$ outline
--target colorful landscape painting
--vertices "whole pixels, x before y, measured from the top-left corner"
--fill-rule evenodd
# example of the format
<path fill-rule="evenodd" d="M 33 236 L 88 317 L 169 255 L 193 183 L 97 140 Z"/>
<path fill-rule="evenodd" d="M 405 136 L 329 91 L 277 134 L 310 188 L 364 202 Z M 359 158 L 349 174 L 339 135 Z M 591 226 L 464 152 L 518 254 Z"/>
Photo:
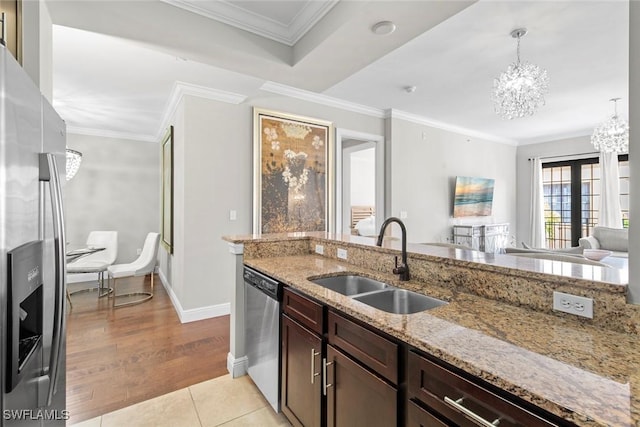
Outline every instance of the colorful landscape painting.
<path fill-rule="evenodd" d="M 456 181 L 454 204 L 454 217 L 479 216 L 490 216 L 492 211 L 492 206 L 494 187 L 494 179 L 471 177 L 465 177 L 457 176 Z"/>

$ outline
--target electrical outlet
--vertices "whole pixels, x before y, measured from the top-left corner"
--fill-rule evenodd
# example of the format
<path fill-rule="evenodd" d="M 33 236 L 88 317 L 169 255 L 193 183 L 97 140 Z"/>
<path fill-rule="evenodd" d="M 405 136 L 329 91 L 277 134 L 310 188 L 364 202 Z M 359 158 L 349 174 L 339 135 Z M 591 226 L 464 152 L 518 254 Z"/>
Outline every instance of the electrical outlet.
<path fill-rule="evenodd" d="M 345 249 L 339 249 L 341 248 L 337 249 L 337 256 L 338 258 L 346 260 L 347 258 L 347 250 Z"/>
<path fill-rule="evenodd" d="M 324 249 L 323 245 L 316 244 L 315 247 L 315 251 L 316 253 L 321 255 L 324 254 Z"/>
<path fill-rule="evenodd" d="M 407 217 L 407 211 L 400 211 L 399 215 L 400 217 L 400 219 L 406 219 Z"/>
<path fill-rule="evenodd" d="M 231 221 L 235 221 L 237 218 L 237 211 L 235 210 L 230 210 L 229 213 L 229 218 Z"/>
<path fill-rule="evenodd" d="M 593 299 L 559 292 L 553 292 L 553 309 L 555 310 L 564 312 L 587 318 L 593 319 Z"/>

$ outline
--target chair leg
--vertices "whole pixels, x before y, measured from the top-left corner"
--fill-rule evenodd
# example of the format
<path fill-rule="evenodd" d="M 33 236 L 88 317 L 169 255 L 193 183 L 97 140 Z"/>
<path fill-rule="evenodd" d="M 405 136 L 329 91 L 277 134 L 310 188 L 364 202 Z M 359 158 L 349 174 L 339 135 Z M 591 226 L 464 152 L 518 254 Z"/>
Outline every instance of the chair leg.
<path fill-rule="evenodd" d="M 67 287 L 66 292 L 66 298 L 68 302 L 70 310 L 71 309 L 73 308 L 72 302 L 70 297 L 70 293 Z"/>
<path fill-rule="evenodd" d="M 151 292 L 133 292 L 125 294 L 119 295 L 116 292 L 116 278 L 114 278 L 113 293 L 113 298 L 112 305 L 114 309 L 119 307 L 138 304 L 149 300 L 154 296 L 153 289 L 154 285 L 153 280 L 154 280 L 152 272 L 151 277 Z M 143 296 L 143 298 L 141 298 L 123 303 L 117 304 L 115 300 L 119 297 L 136 296 L 136 295 Z M 146 278 L 146 274 L 143 278 L 143 286 L 144 284 L 144 278 Z"/>

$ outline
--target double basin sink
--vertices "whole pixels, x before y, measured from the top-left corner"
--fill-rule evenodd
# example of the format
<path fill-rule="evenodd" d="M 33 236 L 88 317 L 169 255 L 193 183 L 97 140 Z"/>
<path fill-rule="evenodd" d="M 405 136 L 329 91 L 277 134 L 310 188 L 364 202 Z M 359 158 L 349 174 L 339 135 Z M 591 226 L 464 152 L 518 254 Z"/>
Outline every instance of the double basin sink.
<path fill-rule="evenodd" d="M 410 314 L 435 308 L 448 303 L 444 301 L 427 296 L 414 292 L 397 288 L 387 284 L 364 276 L 356 275 L 341 275 L 314 279 L 310 279 L 311 282 L 331 290 L 349 297 L 378 309 L 391 313 L 398 314 Z"/>

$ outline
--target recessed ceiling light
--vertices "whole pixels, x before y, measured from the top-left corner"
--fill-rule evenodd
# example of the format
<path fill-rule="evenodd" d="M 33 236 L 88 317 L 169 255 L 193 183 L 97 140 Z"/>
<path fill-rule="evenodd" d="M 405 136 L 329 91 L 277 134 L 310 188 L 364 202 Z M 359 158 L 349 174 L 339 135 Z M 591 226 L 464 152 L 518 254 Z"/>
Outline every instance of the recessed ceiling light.
<path fill-rule="evenodd" d="M 373 25 L 371 29 L 372 32 L 377 35 L 387 35 L 392 33 L 396 30 L 396 26 L 393 22 L 389 21 L 382 21 Z"/>
<path fill-rule="evenodd" d="M 403 89 L 408 93 L 412 93 L 416 91 L 417 87 L 415 86 L 407 86 Z"/>

